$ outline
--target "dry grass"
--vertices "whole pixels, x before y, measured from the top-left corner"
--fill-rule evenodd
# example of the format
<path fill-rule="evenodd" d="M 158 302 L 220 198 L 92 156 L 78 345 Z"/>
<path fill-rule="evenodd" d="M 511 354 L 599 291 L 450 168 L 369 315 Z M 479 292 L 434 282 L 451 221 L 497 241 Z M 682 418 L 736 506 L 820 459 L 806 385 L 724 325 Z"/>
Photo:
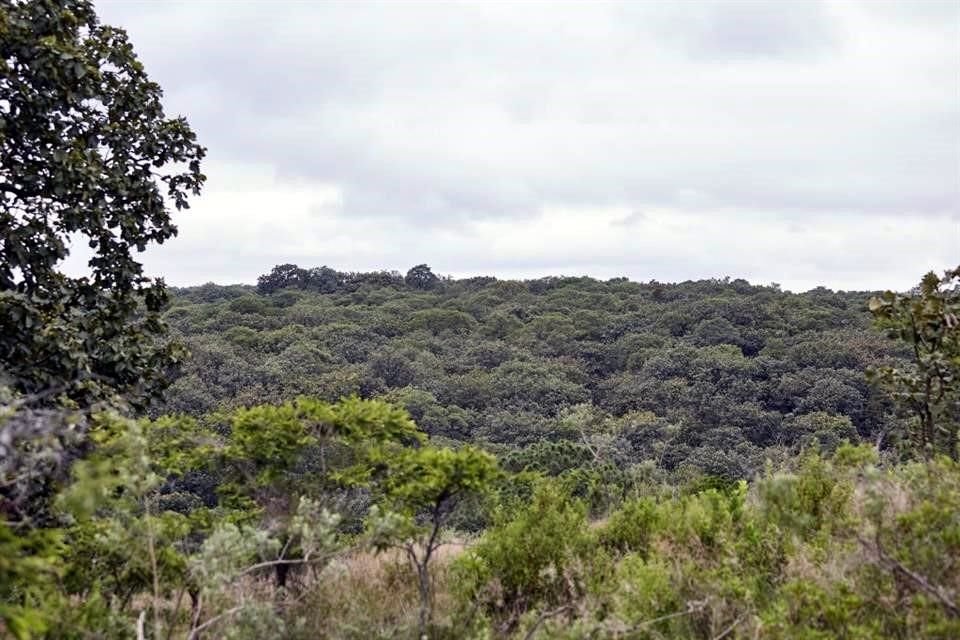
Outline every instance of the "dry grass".
<path fill-rule="evenodd" d="M 272 571 L 257 572 L 238 579 L 214 601 L 205 601 L 200 621 L 204 621 L 240 603 L 271 603 L 286 621 L 287 637 L 294 639 L 366 640 L 375 638 L 412 639 L 417 637 L 419 598 L 415 571 L 402 551 L 396 550 L 378 553 L 357 550 L 336 558 L 321 569 L 293 571 L 288 578 L 288 591 L 278 593 L 274 587 Z M 454 605 L 449 579 L 450 564 L 467 546 L 462 542 L 452 542 L 439 548 L 430 565 L 434 581 L 434 623 L 442 627 L 450 624 Z M 184 597 L 178 610 L 172 638 L 187 637 L 190 621 L 190 600 Z M 131 612 L 147 611 L 152 604 L 150 595 L 142 595 L 131 602 Z M 170 623 L 175 607 L 173 599 L 166 599 L 161 604 L 164 629 Z M 232 615 L 226 617 L 210 630 L 214 637 L 234 620 Z"/>
<path fill-rule="evenodd" d="M 336 639 L 403 638 L 416 638 L 419 599 L 415 573 L 408 560 L 399 550 L 376 554 L 366 551 L 352 553 L 334 561 L 306 583 L 296 606 L 290 610 L 291 617 L 300 618 L 302 627 L 310 631 L 311 637 Z M 454 605 L 449 584 L 449 564 L 462 551 L 463 545 L 447 545 L 440 548 L 431 564 L 434 581 L 434 621 L 442 625 L 449 622 Z"/>

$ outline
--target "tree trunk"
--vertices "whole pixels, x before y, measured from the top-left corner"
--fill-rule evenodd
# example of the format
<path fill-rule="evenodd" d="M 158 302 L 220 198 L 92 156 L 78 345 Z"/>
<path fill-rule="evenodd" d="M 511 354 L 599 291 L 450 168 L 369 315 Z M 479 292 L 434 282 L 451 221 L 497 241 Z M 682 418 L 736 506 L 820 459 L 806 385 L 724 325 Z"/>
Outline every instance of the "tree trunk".
<path fill-rule="evenodd" d="M 283 563 L 275 565 L 275 585 L 278 590 L 286 587 L 290 565 Z"/>
<path fill-rule="evenodd" d="M 419 621 L 419 639 L 426 640 L 429 638 L 429 628 L 432 621 L 432 598 L 430 578 L 426 562 L 422 564 L 417 563 L 418 585 L 420 598 Z"/>
<path fill-rule="evenodd" d="M 194 631 L 199 622 L 201 607 L 200 588 L 191 588 L 187 590 L 191 603 L 191 611 L 190 615 L 191 625 L 191 632 L 189 637 L 196 640 L 199 640 L 200 636 L 199 633 Z"/>

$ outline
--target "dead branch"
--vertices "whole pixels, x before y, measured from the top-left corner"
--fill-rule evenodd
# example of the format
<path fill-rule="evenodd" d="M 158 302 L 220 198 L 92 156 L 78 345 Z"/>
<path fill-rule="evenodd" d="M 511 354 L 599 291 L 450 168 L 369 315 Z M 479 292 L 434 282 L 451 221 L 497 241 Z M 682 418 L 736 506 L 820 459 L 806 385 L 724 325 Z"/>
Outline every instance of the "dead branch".
<path fill-rule="evenodd" d="M 897 560 L 886 553 L 878 539 L 871 543 L 859 535 L 858 540 L 865 549 L 872 552 L 883 567 L 907 579 L 922 591 L 934 597 L 947 611 L 952 617 L 960 617 L 960 607 L 949 595 L 948 591 L 941 586 L 932 584 L 927 578 L 910 569 Z"/>

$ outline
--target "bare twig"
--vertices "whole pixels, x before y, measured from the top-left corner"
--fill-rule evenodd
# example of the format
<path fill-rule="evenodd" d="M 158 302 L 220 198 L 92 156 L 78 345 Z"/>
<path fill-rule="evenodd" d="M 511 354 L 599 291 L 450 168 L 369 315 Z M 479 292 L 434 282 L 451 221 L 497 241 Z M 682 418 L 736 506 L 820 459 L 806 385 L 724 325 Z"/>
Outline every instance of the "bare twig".
<path fill-rule="evenodd" d="M 294 565 L 309 564 L 333 558 L 337 554 L 329 554 L 321 556 L 312 556 L 308 553 L 304 558 L 294 559 L 288 559 L 280 558 L 275 560 L 265 561 L 248 566 L 237 574 L 236 577 L 240 577 L 251 573 L 261 569 L 283 565 Z"/>
<path fill-rule="evenodd" d="M 137 619 L 136 630 L 136 636 L 137 640 L 145 640 L 145 628 L 146 610 L 142 610 Z"/>
<path fill-rule="evenodd" d="M 191 624 L 191 632 L 190 636 L 191 640 L 194 636 L 193 630 L 198 627 L 199 620 L 203 605 L 202 600 L 202 594 L 198 594 L 195 609 L 193 613 L 193 618 Z"/>
<path fill-rule="evenodd" d="M 195 625 L 191 630 L 186 640 L 195 640 L 199 632 L 215 624 L 224 618 L 232 615 L 242 610 L 245 605 L 238 605 L 219 614 L 199 625 Z"/>
<path fill-rule="evenodd" d="M 954 617 L 960 617 L 960 606 L 953 600 L 942 586 L 932 584 L 927 578 L 913 571 L 885 552 L 878 539 L 871 543 L 858 535 L 858 540 L 865 549 L 873 552 L 880 564 L 889 570 L 906 578 L 921 590 L 932 596 Z"/>
<path fill-rule="evenodd" d="M 181 586 L 175 600 L 175 605 L 170 615 L 167 633 L 164 640 L 171 640 L 176 622 L 182 603 L 186 588 L 185 586 Z"/>
<path fill-rule="evenodd" d="M 725 629 L 719 634 L 711 640 L 721 640 L 731 633 L 744 619 L 747 614 L 743 614 L 735 620 Z"/>
<path fill-rule="evenodd" d="M 708 600 L 702 600 L 698 601 L 689 601 L 685 610 L 668 614 L 642 622 L 624 631 L 624 634 L 627 635 L 638 632 L 658 623 L 677 618 L 701 612 L 708 605 Z"/>
<path fill-rule="evenodd" d="M 578 429 L 581 439 L 582 444 L 586 447 L 593 457 L 595 461 L 600 461 L 600 456 L 598 450 L 589 443 L 585 430 L 581 427 L 582 428 Z"/>
<path fill-rule="evenodd" d="M 61 384 L 50 387 L 44 390 L 16 397 L 11 399 L 3 404 L 1 408 L 6 408 L 16 410 L 26 406 L 31 405 L 45 399 L 66 391 L 66 386 Z"/>
<path fill-rule="evenodd" d="M 562 614 L 572 609 L 571 603 L 543 613 L 524 636 L 524 640 L 532 640 L 541 625 L 549 619 Z"/>
<path fill-rule="evenodd" d="M 153 594 L 153 600 L 154 636 L 159 638 L 160 632 L 160 591 L 158 565 L 155 544 L 155 535 L 151 518 L 150 507 L 150 498 L 148 497 L 144 503 L 147 528 L 148 553 L 151 565 Z"/>
<path fill-rule="evenodd" d="M 278 559 L 284 559 L 291 543 L 293 539 L 292 537 L 286 537 L 286 540 L 284 544 L 278 557 Z"/>

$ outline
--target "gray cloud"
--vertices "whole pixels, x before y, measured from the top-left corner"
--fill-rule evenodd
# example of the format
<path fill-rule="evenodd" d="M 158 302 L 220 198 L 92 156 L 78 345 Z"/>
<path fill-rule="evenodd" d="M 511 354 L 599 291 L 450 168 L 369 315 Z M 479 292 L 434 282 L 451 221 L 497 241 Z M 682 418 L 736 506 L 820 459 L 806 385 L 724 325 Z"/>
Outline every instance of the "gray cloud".
<path fill-rule="evenodd" d="M 912 220 L 928 231 L 960 213 L 960 55 L 960 16 L 954 3 L 808 2 L 561 3 L 548 9 L 537 3 L 157 3 L 99 2 L 104 20 L 127 27 L 151 74 L 166 88 L 170 109 L 186 114 L 212 152 L 211 190 L 230 183 L 231 167 L 255 165 L 271 175 L 270 189 L 331 187 L 340 194 L 335 204 L 304 205 L 348 233 L 376 220 L 409 226 L 460 248 L 450 257 L 479 265 L 528 264 L 530 257 L 490 260 L 474 225 L 483 221 L 523 221 L 526 226 L 559 210 L 577 209 L 585 226 L 612 210 L 659 212 L 737 221 L 768 234 L 835 225 L 838 235 L 873 218 Z M 739 266 L 734 248 L 741 238 L 719 236 L 702 267 L 704 277 Z M 955 224 L 935 237 L 948 237 L 933 262 L 960 259 L 960 233 Z M 540 259 L 543 266 L 621 264 L 600 246 L 595 255 L 569 261 Z M 681 247 L 666 247 L 659 267 L 669 275 L 672 251 L 683 259 Z M 285 261 L 281 236 L 276 251 L 264 260 Z M 828 285 L 836 272 L 833 263 L 820 274 Z M 427 244 L 427 253 L 442 258 L 444 251 Z"/>
<path fill-rule="evenodd" d="M 628 227 L 635 226 L 642 223 L 647 217 L 642 211 L 634 211 L 621 218 L 612 221 L 613 226 Z"/>
<path fill-rule="evenodd" d="M 634 17 L 640 25 L 654 23 L 657 34 L 681 42 L 690 55 L 708 63 L 773 59 L 805 59 L 829 52 L 837 46 L 838 38 L 824 2 L 750 2 L 742 0 L 716 0 L 693 7 L 679 3 L 652 5 L 633 4 L 625 7 L 624 15 Z"/>

